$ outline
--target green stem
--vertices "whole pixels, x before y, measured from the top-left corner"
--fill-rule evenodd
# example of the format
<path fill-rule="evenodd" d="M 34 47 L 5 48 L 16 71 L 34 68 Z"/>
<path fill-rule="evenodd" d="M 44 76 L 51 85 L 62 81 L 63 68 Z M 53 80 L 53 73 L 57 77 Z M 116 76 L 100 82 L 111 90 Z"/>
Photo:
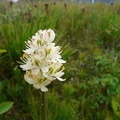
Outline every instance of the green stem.
<path fill-rule="evenodd" d="M 46 115 L 45 102 L 45 93 L 43 91 L 41 94 L 41 120 L 46 120 Z"/>

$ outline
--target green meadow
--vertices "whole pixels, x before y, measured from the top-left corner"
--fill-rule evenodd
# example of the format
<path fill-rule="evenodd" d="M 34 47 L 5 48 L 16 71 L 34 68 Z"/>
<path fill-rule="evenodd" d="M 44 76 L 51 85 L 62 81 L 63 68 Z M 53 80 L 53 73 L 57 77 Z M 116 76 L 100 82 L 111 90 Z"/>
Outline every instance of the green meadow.
<path fill-rule="evenodd" d="M 0 102 L 10 101 L 13 102 L 13 106 L 5 113 L 0 115 L 0 120 L 40 120 L 40 116 L 41 112 L 40 107 L 41 91 L 34 88 L 24 80 L 24 73 L 19 66 L 21 61 L 20 58 L 22 55 L 25 48 L 25 41 L 29 40 L 38 30 L 42 29 L 42 30 L 50 28 L 55 31 L 56 35 L 55 40 L 56 45 L 61 46 L 62 52 L 62 59 L 67 61 L 64 65 L 65 69 L 64 71 L 65 73 L 63 77 L 67 81 L 61 82 L 58 80 L 53 81 L 48 87 L 49 91 L 45 93 L 46 95 L 46 120 L 120 120 L 120 3 L 114 4 L 105 4 L 101 3 L 91 4 L 79 4 L 71 2 L 22 2 L 20 1 L 11 5 L 7 2 L 1 2 L 0 5 L 0 74 Z"/>

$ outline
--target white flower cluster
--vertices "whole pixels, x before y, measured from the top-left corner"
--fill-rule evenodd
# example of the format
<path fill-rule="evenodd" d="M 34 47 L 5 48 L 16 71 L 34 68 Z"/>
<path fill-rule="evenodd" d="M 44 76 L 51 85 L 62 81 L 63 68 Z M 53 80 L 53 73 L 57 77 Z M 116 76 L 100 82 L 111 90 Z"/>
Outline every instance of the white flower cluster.
<path fill-rule="evenodd" d="M 62 81 L 66 80 L 61 78 L 61 76 L 64 74 L 63 69 L 64 71 L 63 63 L 67 62 L 61 59 L 61 57 L 60 52 L 61 54 L 60 48 L 59 46 L 55 46 L 55 42 L 54 44 L 53 41 L 55 38 L 55 34 L 53 30 L 49 29 L 47 30 L 40 30 L 34 35 L 36 36 L 32 36 L 32 39 L 26 42 L 25 41 L 27 50 L 23 50 L 24 53 L 22 57 L 21 58 L 24 63 L 24 64 L 19 66 L 26 72 L 24 76 L 25 81 L 26 81 L 30 84 L 31 84 L 37 89 L 41 89 L 42 92 L 45 92 L 49 90 L 45 87 L 49 84 L 54 80 L 57 79 L 61 81 Z"/>

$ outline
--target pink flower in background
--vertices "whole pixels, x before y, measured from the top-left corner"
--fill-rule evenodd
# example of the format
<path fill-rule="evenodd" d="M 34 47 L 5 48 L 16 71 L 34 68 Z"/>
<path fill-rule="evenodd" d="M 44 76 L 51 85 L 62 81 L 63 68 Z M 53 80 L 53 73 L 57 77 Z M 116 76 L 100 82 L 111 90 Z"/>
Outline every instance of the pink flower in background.
<path fill-rule="evenodd" d="M 48 8 L 49 4 L 47 2 L 45 5 L 46 15 L 49 16 L 49 13 Z"/>
<path fill-rule="evenodd" d="M 65 11 L 67 7 L 67 4 L 65 2 L 64 5 Z"/>

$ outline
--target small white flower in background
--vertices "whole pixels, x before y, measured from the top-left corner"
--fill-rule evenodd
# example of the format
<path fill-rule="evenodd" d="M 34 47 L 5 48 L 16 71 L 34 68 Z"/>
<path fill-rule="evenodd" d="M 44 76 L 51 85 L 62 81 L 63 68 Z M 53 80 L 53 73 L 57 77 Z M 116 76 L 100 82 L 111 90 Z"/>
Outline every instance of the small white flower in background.
<path fill-rule="evenodd" d="M 20 0 L 7 0 L 7 1 L 15 3 L 19 1 Z"/>
<path fill-rule="evenodd" d="M 45 87 L 49 84 L 54 80 L 57 79 L 61 81 L 62 81 L 66 80 L 61 78 L 64 74 L 63 69 L 64 71 L 63 63 L 67 62 L 63 60 L 62 59 L 60 53 L 61 53 L 60 48 L 59 46 L 55 46 L 55 42 L 54 44 L 53 42 L 55 38 L 55 34 L 53 30 L 49 29 L 47 30 L 40 30 L 34 35 L 36 36 L 32 36 L 32 39 L 26 42 L 25 41 L 27 50 L 23 50 L 24 53 L 22 57 L 21 58 L 24 64 L 19 66 L 26 72 L 24 76 L 25 81 L 26 81 L 30 84 L 31 84 L 37 89 L 41 89 L 41 91 L 45 92 L 49 90 Z"/>

